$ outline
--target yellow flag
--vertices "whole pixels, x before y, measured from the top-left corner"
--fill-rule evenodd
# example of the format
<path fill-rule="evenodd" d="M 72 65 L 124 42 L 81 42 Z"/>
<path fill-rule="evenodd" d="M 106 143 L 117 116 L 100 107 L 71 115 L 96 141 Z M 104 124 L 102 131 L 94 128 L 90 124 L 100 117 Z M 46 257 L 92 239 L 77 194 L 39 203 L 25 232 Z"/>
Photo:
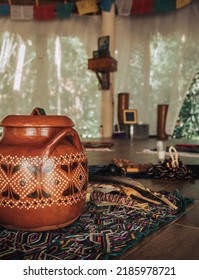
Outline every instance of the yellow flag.
<path fill-rule="evenodd" d="M 191 0 L 176 0 L 176 8 L 178 9 L 183 7 L 191 3 L 193 1 Z"/>
<path fill-rule="evenodd" d="M 85 0 L 83 1 L 77 1 L 76 4 L 78 11 L 79 14 L 81 15 L 85 14 L 94 13 L 98 11 L 98 9 L 97 0 Z"/>

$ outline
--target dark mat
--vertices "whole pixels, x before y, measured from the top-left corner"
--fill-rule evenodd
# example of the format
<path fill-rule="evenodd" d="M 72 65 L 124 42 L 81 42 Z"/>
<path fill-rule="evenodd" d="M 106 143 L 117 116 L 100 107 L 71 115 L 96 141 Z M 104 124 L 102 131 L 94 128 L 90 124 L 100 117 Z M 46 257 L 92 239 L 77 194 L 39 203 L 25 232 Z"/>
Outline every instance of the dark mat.
<path fill-rule="evenodd" d="M 160 226 L 171 222 L 183 214 L 186 210 L 187 200 L 178 191 L 155 193 L 147 189 L 141 189 L 139 196 L 134 192 L 139 190 L 139 184 L 133 182 L 131 192 L 129 188 L 124 187 L 125 183 L 121 182 L 109 183 L 111 182 L 90 182 L 88 187 L 90 199 L 85 205 L 82 215 L 71 225 L 58 230 L 42 232 L 31 232 L 11 230 L 0 227 L 0 259 L 24 260 L 25 259 L 36 259 L 57 260 L 55 259 L 74 260 L 81 259 L 88 260 L 109 259 L 116 258 L 132 247 L 139 243 L 140 239 L 143 238 L 152 232 L 158 230 Z M 156 203 L 147 203 L 148 199 L 157 200 Z M 110 188 L 110 191 L 106 191 Z"/>

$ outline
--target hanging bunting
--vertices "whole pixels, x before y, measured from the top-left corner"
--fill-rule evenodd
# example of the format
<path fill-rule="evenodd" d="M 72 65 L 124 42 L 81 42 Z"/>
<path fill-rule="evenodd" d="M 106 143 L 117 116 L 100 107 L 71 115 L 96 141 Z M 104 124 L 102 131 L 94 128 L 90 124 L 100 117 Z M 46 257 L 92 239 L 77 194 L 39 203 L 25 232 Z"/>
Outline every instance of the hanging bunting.
<path fill-rule="evenodd" d="M 115 2 L 117 9 L 118 15 L 121 15 L 126 16 L 130 15 L 132 7 L 133 0 L 115 0 Z"/>
<path fill-rule="evenodd" d="M 89 14 L 90 13 L 94 13 L 98 12 L 99 8 L 98 10 L 97 0 L 87 0 L 83 1 L 77 1 L 76 4 L 78 11 L 79 15 Z"/>
<path fill-rule="evenodd" d="M 163 13 L 168 13 L 173 11 L 176 10 L 176 0 L 154 0 L 154 14 Z"/>
<path fill-rule="evenodd" d="M 100 3 L 100 7 L 101 11 L 103 11 L 110 12 L 111 10 L 112 5 L 114 2 L 114 0 L 101 0 Z"/>
<path fill-rule="evenodd" d="M 65 19 L 69 18 L 74 8 L 75 4 L 73 3 L 68 3 L 64 4 L 57 4 L 56 7 L 56 16 L 60 19 Z"/>
<path fill-rule="evenodd" d="M 176 0 L 176 8 L 178 9 L 183 7 L 191 3 L 193 1 L 191 0 Z"/>
<path fill-rule="evenodd" d="M 55 4 L 49 4 L 41 5 L 42 1 L 37 0 L 31 0 L 27 1 L 23 0 L 16 1 L 8 0 L 2 1 L 0 0 L 0 16 L 7 16 L 11 15 L 12 20 L 30 20 L 33 18 L 37 20 L 49 20 L 57 18 L 61 19 L 65 19 L 69 18 L 72 13 L 78 12 L 80 15 L 96 13 L 100 11 L 105 11 L 110 12 L 113 3 L 115 2 L 116 7 L 118 15 L 122 15 L 126 16 L 131 15 L 135 15 L 156 14 L 173 12 L 174 11 L 192 3 L 194 0 L 83 0 L 68 2 L 66 1 L 62 4 L 56 4 L 56 1 L 50 1 Z M 30 6 L 33 10 L 33 16 L 32 16 Z M 11 12 L 11 5 L 12 7 L 12 15 Z M 17 5 L 14 4 L 17 2 Z M 44 1 L 43 2 L 48 3 Z"/>
<path fill-rule="evenodd" d="M 37 20 L 51 20 L 55 18 L 55 5 L 43 5 L 41 6 L 34 6 L 34 18 Z"/>
<path fill-rule="evenodd" d="M 135 15 L 148 14 L 152 14 L 153 12 L 153 1 L 155 0 L 133 0 L 131 12 L 131 14 Z"/>
<path fill-rule="evenodd" d="M 35 0 L 7 0 L 7 3 L 11 5 L 12 5 L 16 6 L 14 5 L 25 6 L 34 6 L 35 4 Z M 0 1 L 1 3 L 1 0 Z"/>
<path fill-rule="evenodd" d="M 6 16 L 10 15 L 10 6 L 6 4 L 0 4 L 0 16 Z"/>
<path fill-rule="evenodd" d="M 15 5 L 11 5 L 10 10 L 11 19 L 14 20 L 32 20 L 33 18 L 33 6 L 25 6 Z"/>

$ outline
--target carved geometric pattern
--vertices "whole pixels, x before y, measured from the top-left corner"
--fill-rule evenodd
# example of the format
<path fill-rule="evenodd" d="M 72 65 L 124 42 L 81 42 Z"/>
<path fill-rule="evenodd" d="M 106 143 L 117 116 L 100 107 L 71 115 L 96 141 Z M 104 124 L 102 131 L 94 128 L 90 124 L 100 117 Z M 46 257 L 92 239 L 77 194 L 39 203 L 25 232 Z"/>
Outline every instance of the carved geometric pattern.
<path fill-rule="evenodd" d="M 87 183 L 87 174 L 88 170 L 86 152 L 80 153 L 73 153 L 56 157 L 55 156 L 47 158 L 31 157 L 4 156 L 0 153 L 0 207 L 16 207 L 20 209 L 25 208 L 27 209 L 50 206 L 54 204 L 61 205 L 66 205 L 76 203 L 85 198 Z"/>

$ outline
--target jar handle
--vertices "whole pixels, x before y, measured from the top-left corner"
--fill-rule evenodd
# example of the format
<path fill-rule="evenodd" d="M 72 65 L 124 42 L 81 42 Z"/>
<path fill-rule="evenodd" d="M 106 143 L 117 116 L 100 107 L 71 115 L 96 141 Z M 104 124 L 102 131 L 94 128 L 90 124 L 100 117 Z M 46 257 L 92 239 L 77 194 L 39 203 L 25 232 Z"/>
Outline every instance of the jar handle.
<path fill-rule="evenodd" d="M 73 128 L 67 127 L 57 133 L 53 139 L 50 139 L 45 146 L 44 149 L 42 153 L 42 157 L 47 158 L 50 156 L 60 141 L 66 137 L 77 149 L 82 150 L 83 147 L 82 146 L 81 142 L 77 133 Z"/>
<path fill-rule="evenodd" d="M 37 107 L 35 108 L 34 108 L 31 114 L 31 116 L 36 115 L 46 115 L 45 110 L 42 108 Z"/>

